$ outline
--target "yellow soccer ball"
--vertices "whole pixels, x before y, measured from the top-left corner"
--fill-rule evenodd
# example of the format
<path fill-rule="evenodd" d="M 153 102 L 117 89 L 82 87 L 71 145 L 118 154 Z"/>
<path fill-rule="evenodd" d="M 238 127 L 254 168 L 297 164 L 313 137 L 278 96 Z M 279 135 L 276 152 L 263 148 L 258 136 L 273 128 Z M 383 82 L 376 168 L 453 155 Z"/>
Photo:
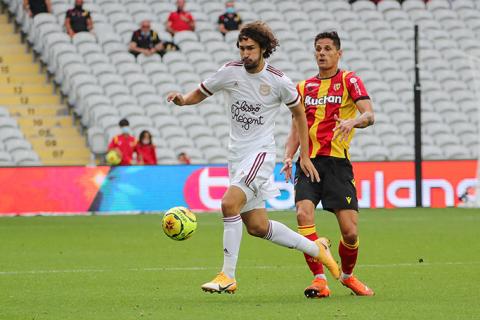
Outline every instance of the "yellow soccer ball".
<path fill-rule="evenodd" d="M 122 159 L 121 156 L 117 150 L 113 149 L 109 151 L 108 152 L 105 157 L 106 161 L 108 165 L 118 165 L 120 164 Z"/>
<path fill-rule="evenodd" d="M 197 222 L 195 214 L 191 212 L 188 208 L 182 207 L 173 207 L 166 212 L 163 218 L 162 223 L 162 227 L 165 234 L 170 238 L 174 240 L 181 241 L 185 240 L 191 237 L 195 231 L 197 227 Z"/>

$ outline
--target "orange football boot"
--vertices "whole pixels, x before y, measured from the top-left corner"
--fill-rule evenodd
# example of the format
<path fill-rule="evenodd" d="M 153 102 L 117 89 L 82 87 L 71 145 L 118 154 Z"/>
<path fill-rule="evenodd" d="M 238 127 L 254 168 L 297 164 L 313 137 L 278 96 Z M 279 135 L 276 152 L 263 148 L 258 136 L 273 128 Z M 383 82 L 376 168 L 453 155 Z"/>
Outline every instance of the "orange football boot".
<path fill-rule="evenodd" d="M 328 287 L 326 279 L 316 278 L 312 281 L 312 284 L 305 289 L 304 293 L 307 298 L 324 298 L 329 297 L 330 293 L 330 289 Z"/>
<path fill-rule="evenodd" d="M 354 276 L 353 275 L 346 279 L 340 279 L 340 282 L 345 286 L 352 290 L 356 295 L 361 296 L 373 296 L 375 292 L 360 281 Z"/>

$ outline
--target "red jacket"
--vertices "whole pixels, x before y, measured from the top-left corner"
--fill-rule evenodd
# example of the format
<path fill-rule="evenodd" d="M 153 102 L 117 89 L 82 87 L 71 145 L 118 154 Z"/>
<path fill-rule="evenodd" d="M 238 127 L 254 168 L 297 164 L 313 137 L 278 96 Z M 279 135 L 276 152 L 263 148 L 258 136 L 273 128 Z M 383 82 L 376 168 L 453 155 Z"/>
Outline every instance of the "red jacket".
<path fill-rule="evenodd" d="M 136 146 L 136 150 L 138 157 L 138 162 L 139 164 L 152 165 L 156 165 L 157 163 L 157 159 L 155 147 L 153 144 L 147 144 L 147 145 L 140 143 L 139 142 Z"/>
<path fill-rule="evenodd" d="M 175 32 L 184 31 L 191 31 L 192 29 L 189 24 L 182 19 L 183 18 L 190 21 L 194 21 L 194 19 L 190 12 L 184 11 L 180 12 L 176 11 L 172 12 L 171 12 L 168 18 L 168 21 L 171 22 L 171 27 Z"/>
<path fill-rule="evenodd" d="M 109 150 L 116 149 L 120 151 L 122 159 L 120 165 L 132 165 L 133 153 L 135 152 L 135 148 L 137 144 L 136 138 L 130 135 L 121 134 L 114 137 L 110 143 L 108 147 Z"/>

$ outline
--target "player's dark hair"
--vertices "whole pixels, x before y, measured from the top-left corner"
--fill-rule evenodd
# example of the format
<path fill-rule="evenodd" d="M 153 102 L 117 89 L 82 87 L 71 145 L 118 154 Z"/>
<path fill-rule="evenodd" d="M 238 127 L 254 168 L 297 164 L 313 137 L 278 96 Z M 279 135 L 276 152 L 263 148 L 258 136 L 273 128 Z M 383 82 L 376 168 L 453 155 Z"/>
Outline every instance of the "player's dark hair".
<path fill-rule="evenodd" d="M 341 42 L 337 32 L 335 31 L 327 31 L 317 34 L 317 36 L 315 38 L 314 45 L 314 47 L 318 40 L 327 38 L 332 40 L 337 50 L 340 50 L 341 46 Z"/>
<path fill-rule="evenodd" d="M 126 119 L 121 119 L 119 122 L 119 126 L 122 127 L 124 127 L 129 126 L 129 121 Z"/>
<path fill-rule="evenodd" d="M 247 39 L 251 39 L 258 43 L 261 48 L 265 50 L 263 54 L 263 58 L 268 58 L 275 51 L 277 46 L 279 46 L 279 42 L 276 38 L 269 26 L 265 23 L 261 21 L 256 21 L 247 24 L 242 27 L 239 33 L 237 41 L 237 49 L 239 46 L 239 42 Z"/>
<path fill-rule="evenodd" d="M 152 143 L 152 137 L 151 133 L 147 130 L 143 130 L 143 132 L 142 130 L 139 136 L 139 143 L 143 144 L 143 141 L 142 141 L 145 136 L 148 135 L 150 139 L 149 145 L 153 144 Z"/>

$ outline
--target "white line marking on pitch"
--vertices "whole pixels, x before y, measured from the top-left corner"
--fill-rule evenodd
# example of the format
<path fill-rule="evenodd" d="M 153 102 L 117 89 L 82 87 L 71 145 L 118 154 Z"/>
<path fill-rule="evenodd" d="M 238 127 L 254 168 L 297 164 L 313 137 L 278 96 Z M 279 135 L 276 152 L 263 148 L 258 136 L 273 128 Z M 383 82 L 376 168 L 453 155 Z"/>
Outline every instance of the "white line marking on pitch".
<path fill-rule="evenodd" d="M 46 274 L 77 273 L 90 273 L 119 272 L 129 271 L 133 272 L 166 271 L 193 271 L 214 270 L 218 267 L 152 267 L 148 268 L 139 268 L 117 269 L 75 269 L 53 270 L 36 270 L 14 271 L 0 271 L 0 275 L 13 275 Z M 431 263 L 427 262 L 387 264 L 365 264 L 359 265 L 356 267 L 365 268 L 382 268 L 405 267 L 439 266 L 458 265 L 476 265 L 480 264 L 480 260 L 479 262 L 445 262 Z M 249 266 L 239 267 L 242 269 L 287 269 L 306 268 L 302 265 L 294 266 L 273 266 Z"/>

